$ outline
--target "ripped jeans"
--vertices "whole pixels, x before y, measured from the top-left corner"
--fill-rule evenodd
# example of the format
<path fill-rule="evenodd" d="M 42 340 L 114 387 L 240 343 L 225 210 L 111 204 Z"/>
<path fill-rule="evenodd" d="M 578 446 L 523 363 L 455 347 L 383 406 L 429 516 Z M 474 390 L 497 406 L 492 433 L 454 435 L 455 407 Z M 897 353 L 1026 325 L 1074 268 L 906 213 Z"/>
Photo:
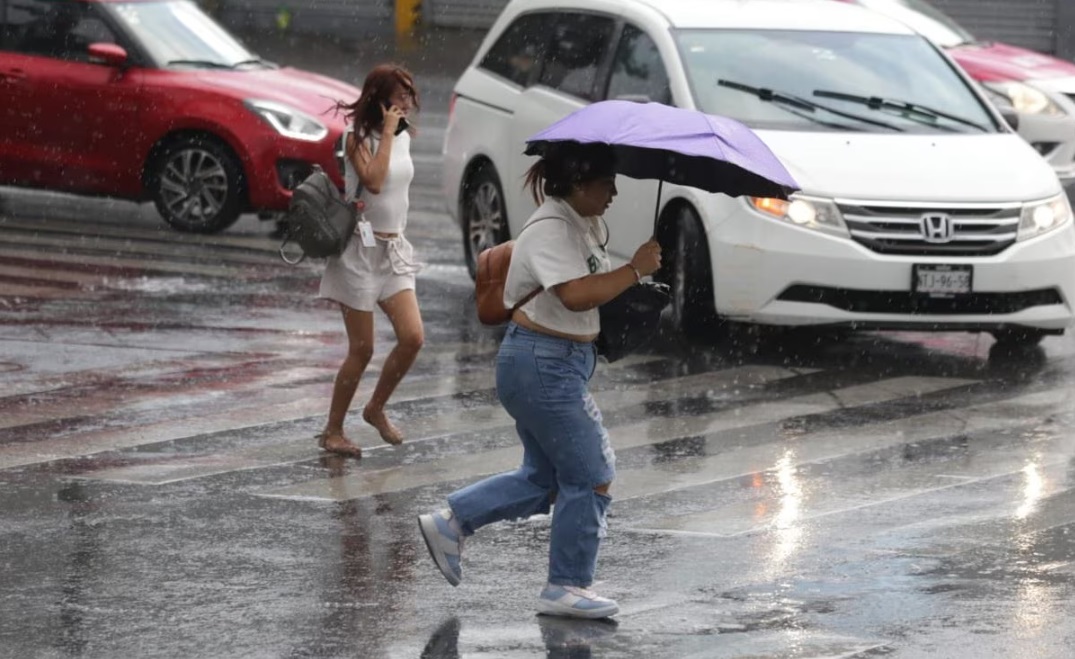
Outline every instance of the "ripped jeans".
<path fill-rule="evenodd" d="M 532 332 L 511 323 L 501 345 L 497 360 L 497 393 L 504 408 L 514 418 L 523 449 L 522 465 L 518 469 L 491 477 L 452 493 L 447 501 L 467 536 L 481 527 L 500 520 L 521 518 L 549 512 L 551 500 L 555 498 L 550 541 L 548 581 L 553 584 L 587 587 L 592 584 L 600 541 L 606 534 L 606 512 L 612 498 L 594 491 L 595 487 L 612 482 L 615 474 L 615 457 L 599 410 L 586 387 L 597 363 L 595 346 Z"/>

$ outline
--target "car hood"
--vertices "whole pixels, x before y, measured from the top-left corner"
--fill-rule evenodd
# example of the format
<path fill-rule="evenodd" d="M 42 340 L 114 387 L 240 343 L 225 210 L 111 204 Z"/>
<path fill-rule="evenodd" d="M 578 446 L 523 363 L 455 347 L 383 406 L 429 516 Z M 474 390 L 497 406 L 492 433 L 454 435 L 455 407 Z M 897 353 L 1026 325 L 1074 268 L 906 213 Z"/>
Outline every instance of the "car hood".
<path fill-rule="evenodd" d="M 767 131 L 758 131 L 758 135 L 767 143 L 807 194 L 833 198 L 918 202 L 1020 202 L 1044 198 L 1060 192 L 1059 182 L 1048 164 L 1021 138 L 1015 134 L 951 135 L 908 135 Z"/>
<path fill-rule="evenodd" d="M 949 54 L 974 78 L 984 82 L 1005 81 L 1010 80 L 1017 81 L 1075 77 L 1075 63 L 1070 62 L 1022 48 L 1000 43 L 970 44 L 949 49 Z"/>
<path fill-rule="evenodd" d="M 339 129 L 344 124 L 343 115 L 332 112 L 337 101 L 352 102 L 359 96 L 360 90 L 349 84 L 332 78 L 289 67 L 276 69 L 241 71 L 200 71 L 199 80 L 241 100 L 252 99 L 271 100 L 289 105 Z"/>

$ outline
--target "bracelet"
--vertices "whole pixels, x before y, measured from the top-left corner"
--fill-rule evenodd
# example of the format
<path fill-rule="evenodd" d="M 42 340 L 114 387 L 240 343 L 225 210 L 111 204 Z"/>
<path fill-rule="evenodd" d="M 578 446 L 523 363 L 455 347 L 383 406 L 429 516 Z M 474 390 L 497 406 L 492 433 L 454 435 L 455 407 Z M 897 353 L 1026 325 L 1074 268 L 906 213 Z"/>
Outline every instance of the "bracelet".
<path fill-rule="evenodd" d="M 634 274 L 636 278 L 636 284 L 641 282 L 642 276 L 639 270 L 632 264 L 628 262 L 627 266 L 631 269 Z"/>

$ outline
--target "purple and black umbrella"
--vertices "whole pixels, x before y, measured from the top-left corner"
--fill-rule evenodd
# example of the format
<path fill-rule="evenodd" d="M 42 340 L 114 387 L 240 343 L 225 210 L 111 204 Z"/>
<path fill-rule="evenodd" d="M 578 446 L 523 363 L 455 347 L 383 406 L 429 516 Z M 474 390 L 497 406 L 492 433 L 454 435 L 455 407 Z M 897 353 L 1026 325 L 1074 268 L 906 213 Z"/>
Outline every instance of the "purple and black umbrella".
<path fill-rule="evenodd" d="M 573 113 L 527 140 L 525 155 L 543 155 L 550 145 L 558 142 L 603 143 L 612 146 L 616 156 L 616 172 L 632 178 L 659 180 L 656 206 L 659 213 L 661 191 L 664 181 L 732 196 L 745 195 L 785 199 L 800 188 L 777 158 L 751 129 L 736 120 L 660 104 L 614 100 L 595 103 Z M 669 299 L 668 286 L 645 281 L 601 306 L 601 333 L 597 341 L 598 351 L 611 362 L 631 352 L 653 336 Z"/>
<path fill-rule="evenodd" d="M 748 127 L 736 120 L 656 103 L 611 100 L 594 103 L 573 113 L 536 134 L 527 140 L 525 155 L 542 155 L 549 144 L 557 142 L 604 143 L 614 147 L 617 173 L 636 179 L 654 179 L 732 196 L 745 195 L 785 199 L 800 187 L 764 142 Z"/>

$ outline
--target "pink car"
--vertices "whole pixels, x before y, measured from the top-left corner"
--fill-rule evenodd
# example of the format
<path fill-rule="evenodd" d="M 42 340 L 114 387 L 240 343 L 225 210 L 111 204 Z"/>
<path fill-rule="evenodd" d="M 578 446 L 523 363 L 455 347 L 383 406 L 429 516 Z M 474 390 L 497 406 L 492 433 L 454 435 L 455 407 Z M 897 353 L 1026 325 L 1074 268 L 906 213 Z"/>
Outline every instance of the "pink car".
<path fill-rule="evenodd" d="M 978 81 L 999 106 L 1010 106 L 1018 115 L 1018 132 L 1039 151 L 1053 167 L 1062 184 L 1069 189 L 1069 197 L 1075 188 L 1075 67 L 1074 63 L 1011 45 L 993 42 L 980 42 L 950 18 L 923 0 L 839 0 L 863 6 L 901 21 L 941 47 L 973 78 Z"/>

